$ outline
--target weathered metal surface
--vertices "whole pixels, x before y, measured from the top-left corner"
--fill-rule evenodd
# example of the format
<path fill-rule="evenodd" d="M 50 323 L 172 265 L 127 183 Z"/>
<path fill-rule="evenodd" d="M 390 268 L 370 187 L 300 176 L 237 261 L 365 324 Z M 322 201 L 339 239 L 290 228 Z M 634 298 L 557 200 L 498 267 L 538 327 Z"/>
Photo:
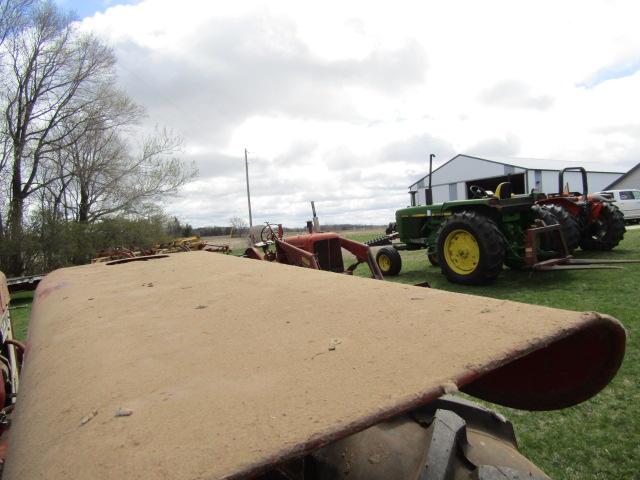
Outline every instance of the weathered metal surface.
<path fill-rule="evenodd" d="M 4 313 L 8 308 L 10 301 L 10 296 L 8 288 L 7 281 L 6 277 L 3 272 L 0 271 L 0 314 Z"/>
<path fill-rule="evenodd" d="M 553 408 L 584 400 L 606 385 L 621 363 L 624 349 L 624 329 L 615 319 L 594 313 L 580 313 L 459 294 L 200 252 L 192 252 L 148 261 L 111 265 L 92 265 L 55 271 L 37 289 L 30 329 L 28 351 L 4 479 L 196 479 L 241 478 L 423 404 L 459 387 L 516 407 Z M 567 356 L 578 359 L 566 368 L 562 363 Z M 132 412 L 128 417 L 115 416 L 122 409 Z M 541 362 L 550 353 L 553 363 Z"/>

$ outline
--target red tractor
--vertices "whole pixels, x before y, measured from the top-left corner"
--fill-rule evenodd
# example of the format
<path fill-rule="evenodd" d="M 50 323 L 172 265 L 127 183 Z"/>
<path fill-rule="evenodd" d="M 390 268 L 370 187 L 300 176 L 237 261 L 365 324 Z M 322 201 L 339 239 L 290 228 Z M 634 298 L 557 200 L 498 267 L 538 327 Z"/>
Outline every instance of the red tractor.
<path fill-rule="evenodd" d="M 271 224 L 267 223 L 261 232 L 261 241 L 245 251 L 245 257 L 254 259 L 271 261 L 308 268 L 348 274 L 352 274 L 359 264 L 366 263 L 369 267 L 373 278 L 382 280 L 383 276 L 370 250 L 369 246 L 362 243 L 347 239 L 333 232 L 323 233 L 315 232 L 313 228 L 308 228 L 310 233 L 284 238 L 282 225 L 278 225 L 275 232 Z M 356 262 L 345 269 L 342 248 L 356 257 Z"/>
<path fill-rule="evenodd" d="M 600 250 L 605 251 L 613 249 L 623 238 L 625 232 L 624 217 L 617 207 L 609 200 L 599 195 L 588 193 L 588 186 L 587 173 L 583 167 L 570 167 L 562 170 L 559 175 L 559 185 L 557 194 L 550 194 L 536 202 L 552 212 L 562 225 L 568 248 L 572 250 L 579 246 L 584 250 Z M 583 189 L 582 193 L 565 191 L 564 182 L 564 176 L 565 172 L 577 172 L 581 174 Z"/>

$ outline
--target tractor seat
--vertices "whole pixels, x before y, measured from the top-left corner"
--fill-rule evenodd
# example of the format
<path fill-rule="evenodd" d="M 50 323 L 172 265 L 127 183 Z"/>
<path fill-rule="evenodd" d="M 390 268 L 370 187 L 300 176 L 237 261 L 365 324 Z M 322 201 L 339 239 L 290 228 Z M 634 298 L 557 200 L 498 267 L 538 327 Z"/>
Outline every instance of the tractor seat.
<path fill-rule="evenodd" d="M 512 186 L 510 182 L 501 182 L 497 187 L 494 195 L 500 199 L 507 199 L 512 197 L 513 195 L 513 190 Z"/>

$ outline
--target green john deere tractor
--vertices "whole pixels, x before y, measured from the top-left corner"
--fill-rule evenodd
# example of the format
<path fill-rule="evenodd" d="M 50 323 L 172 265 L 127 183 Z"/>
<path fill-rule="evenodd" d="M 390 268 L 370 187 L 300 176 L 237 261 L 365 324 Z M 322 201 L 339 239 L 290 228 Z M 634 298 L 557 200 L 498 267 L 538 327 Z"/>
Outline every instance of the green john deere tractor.
<path fill-rule="evenodd" d="M 465 284 L 482 284 L 491 282 L 499 275 L 504 265 L 514 269 L 550 269 L 571 259 L 563 230 L 566 219 L 549 206 L 535 204 L 545 194 L 512 195 L 510 183 L 502 183 L 493 194 L 475 186 L 470 187 L 473 199 L 410 207 L 396 211 L 395 231 L 401 243 L 385 246 L 378 251 L 376 259 L 384 275 L 397 275 L 401 269 L 401 258 L 398 250 L 427 249 L 427 255 L 432 264 L 440 266 L 442 272 L 450 282 Z"/>

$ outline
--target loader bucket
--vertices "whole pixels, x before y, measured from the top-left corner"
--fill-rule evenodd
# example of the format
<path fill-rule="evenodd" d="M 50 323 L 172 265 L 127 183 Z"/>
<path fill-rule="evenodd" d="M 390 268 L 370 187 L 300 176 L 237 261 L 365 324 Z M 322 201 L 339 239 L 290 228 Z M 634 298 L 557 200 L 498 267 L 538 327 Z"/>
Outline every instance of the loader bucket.
<path fill-rule="evenodd" d="M 531 409 L 551 409 L 573 405 L 597 393 L 615 375 L 624 355 L 625 332 L 618 320 L 593 312 L 581 313 L 403 285 L 202 252 L 190 252 L 157 259 L 113 265 L 97 264 L 54 271 L 43 280 L 36 292 L 26 358 L 4 479 L 208 479 L 248 477 L 458 389 L 507 406 Z"/>

